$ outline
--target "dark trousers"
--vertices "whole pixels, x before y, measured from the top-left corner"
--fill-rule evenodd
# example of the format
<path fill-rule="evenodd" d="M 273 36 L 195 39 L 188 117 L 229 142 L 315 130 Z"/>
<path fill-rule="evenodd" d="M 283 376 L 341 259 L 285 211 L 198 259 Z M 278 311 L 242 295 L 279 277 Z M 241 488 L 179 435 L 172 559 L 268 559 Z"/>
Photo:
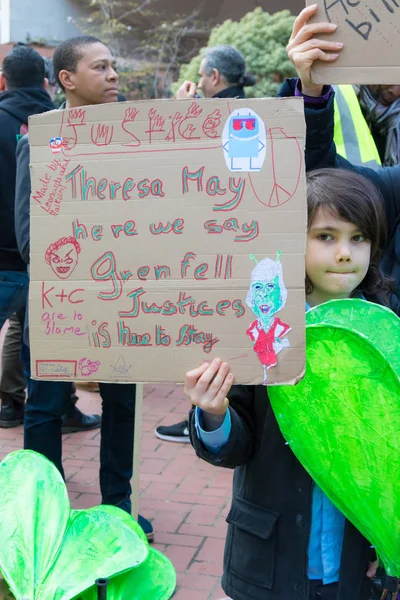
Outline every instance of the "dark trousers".
<path fill-rule="evenodd" d="M 100 451 L 100 485 L 103 503 L 118 506 L 129 511 L 131 490 L 130 481 L 132 475 L 136 384 L 122 384 L 100 383 L 100 393 L 102 400 L 102 417 Z M 27 401 L 25 409 L 24 438 L 24 447 L 41 453 L 54 463 L 63 476 L 62 453 L 61 419 L 71 396 L 71 383 L 67 382 L 29 380 Z"/>
<path fill-rule="evenodd" d="M 309 580 L 309 600 L 336 600 L 337 593 L 338 589 L 338 583 L 334 583 L 326 585 L 322 585 L 322 581 L 318 580 Z"/>
<path fill-rule="evenodd" d="M 2 365 L 0 381 L 0 398 L 3 400 L 13 401 L 21 405 L 25 404 L 25 396 L 26 380 L 23 365 L 21 358 L 22 342 L 22 333 L 25 317 L 25 307 L 9 318 L 9 326 L 4 341 L 2 352 Z"/>
<path fill-rule="evenodd" d="M 13 401 L 21 405 L 25 404 L 26 396 L 25 391 L 30 375 L 30 354 L 28 346 L 23 341 L 23 332 L 25 324 L 26 314 L 26 307 L 24 307 L 9 318 L 9 326 L 4 340 L 2 352 L 0 386 L 0 397 L 2 401 Z M 66 418 L 76 418 L 75 407 L 77 400 L 75 382 L 71 387 L 71 395 L 65 411 Z"/>

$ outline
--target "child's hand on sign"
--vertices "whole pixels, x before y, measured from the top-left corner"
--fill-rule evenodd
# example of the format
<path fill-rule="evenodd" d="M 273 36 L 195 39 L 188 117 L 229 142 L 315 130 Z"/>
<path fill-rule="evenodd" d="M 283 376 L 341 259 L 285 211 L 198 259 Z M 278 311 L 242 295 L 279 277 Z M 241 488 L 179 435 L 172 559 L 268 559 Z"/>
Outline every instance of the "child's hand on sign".
<path fill-rule="evenodd" d="M 197 406 L 203 410 L 207 418 L 205 424 L 209 430 L 218 428 L 223 422 L 229 405 L 229 401 L 226 397 L 232 386 L 234 378 L 230 370 L 229 364 L 216 358 L 210 363 L 204 363 L 199 367 L 186 373 L 185 380 L 185 392 L 191 401 L 193 405 Z"/>
<path fill-rule="evenodd" d="M 320 34 L 327 34 L 332 33 L 336 30 L 337 24 L 325 22 L 317 23 L 308 23 L 309 19 L 317 13 L 317 5 L 312 5 L 302 10 L 302 11 L 296 19 L 293 26 L 292 34 L 286 49 L 289 57 L 294 65 L 302 83 L 302 94 L 309 96 L 321 96 L 323 86 L 319 85 L 313 83 L 311 71 L 314 61 L 319 60 L 327 62 L 332 62 L 336 60 L 343 47 L 343 43 L 319 39 L 313 36 Z"/>

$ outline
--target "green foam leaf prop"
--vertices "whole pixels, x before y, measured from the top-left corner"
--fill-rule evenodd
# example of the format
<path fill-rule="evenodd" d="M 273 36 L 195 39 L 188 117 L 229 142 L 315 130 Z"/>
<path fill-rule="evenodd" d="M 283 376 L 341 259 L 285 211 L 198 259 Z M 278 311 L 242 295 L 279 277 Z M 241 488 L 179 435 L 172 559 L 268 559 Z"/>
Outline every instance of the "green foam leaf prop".
<path fill-rule="evenodd" d="M 176 575 L 175 570 L 171 562 L 160 552 L 150 546 L 148 559 L 138 567 L 123 574 L 111 579 L 107 588 L 107 600 L 150 600 L 167 600 L 172 597 L 176 586 Z M 94 587 L 82 594 L 75 600 L 97 600 L 97 591 Z"/>
<path fill-rule="evenodd" d="M 346 299 L 344 300 L 334 300 L 323 304 L 308 311 L 306 317 L 307 325 L 319 324 L 335 325 L 357 333 L 367 340 L 386 357 L 397 374 L 400 374 L 400 320 L 394 312 L 387 308 L 358 299 Z"/>
<path fill-rule="evenodd" d="M 101 506 L 82 511 L 71 510 L 65 484 L 58 471 L 51 462 L 39 454 L 29 451 L 17 451 L 7 456 L 0 464 L 0 569 L 16 599 L 43 600 L 71 600 L 92 587 L 96 579 L 130 575 L 147 562 L 150 555 L 149 547 L 143 532 L 134 519 L 120 509 L 110 506 Z M 157 563 L 153 560 L 148 563 L 165 570 L 171 582 L 171 565 L 165 561 Z M 160 596 L 160 600 L 167 600 L 171 595 Z"/>
<path fill-rule="evenodd" d="M 308 312 L 306 317 L 307 357 L 305 378 L 294 387 L 280 386 L 268 388 L 272 406 L 282 432 L 294 453 L 320 488 L 376 548 L 388 574 L 400 577 L 400 496 L 398 489 L 400 466 L 400 319 L 393 313 L 377 305 L 359 300 L 331 301 Z"/>

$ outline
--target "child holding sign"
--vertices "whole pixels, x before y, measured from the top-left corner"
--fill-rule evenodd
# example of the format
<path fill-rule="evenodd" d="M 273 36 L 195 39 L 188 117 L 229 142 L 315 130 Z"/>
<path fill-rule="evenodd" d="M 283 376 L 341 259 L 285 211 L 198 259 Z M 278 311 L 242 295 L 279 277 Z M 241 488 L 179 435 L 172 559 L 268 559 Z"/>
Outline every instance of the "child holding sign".
<path fill-rule="evenodd" d="M 185 391 L 196 409 L 191 411 L 190 420 L 191 441 L 199 457 L 217 466 L 235 468 L 232 506 L 227 519 L 229 526 L 225 549 L 223 589 L 234 600 L 296 599 L 329 600 L 367 600 L 370 596 L 370 578 L 374 576 L 377 564 L 373 559 L 369 543 L 345 518 L 316 485 L 285 443 L 268 400 L 267 389 L 263 386 L 233 386 L 233 376 L 227 363 L 216 359 L 186 373 Z M 306 260 L 306 287 L 307 309 L 332 299 L 359 297 L 385 304 L 391 283 L 380 270 L 379 261 L 386 240 L 385 219 L 379 194 L 373 185 L 363 177 L 350 171 L 325 169 L 313 172 L 308 178 L 308 230 Z"/>

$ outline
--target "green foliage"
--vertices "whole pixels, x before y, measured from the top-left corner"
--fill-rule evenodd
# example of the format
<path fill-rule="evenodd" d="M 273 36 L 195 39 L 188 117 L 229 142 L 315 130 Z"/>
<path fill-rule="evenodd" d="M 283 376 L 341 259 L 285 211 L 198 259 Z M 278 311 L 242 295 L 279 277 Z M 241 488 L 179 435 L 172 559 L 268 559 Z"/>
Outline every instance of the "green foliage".
<path fill-rule="evenodd" d="M 247 97 L 256 97 L 275 96 L 280 85 L 286 77 L 295 75 L 294 68 L 286 53 L 286 46 L 291 34 L 294 18 L 288 10 L 284 10 L 271 15 L 259 7 L 247 14 L 238 22 L 227 20 L 220 26 L 214 28 L 211 33 L 207 47 L 211 47 L 220 44 L 228 44 L 233 46 L 243 53 L 248 71 L 259 78 L 258 84 L 251 88 L 246 88 Z M 174 86 L 175 91 L 185 80 L 198 81 L 198 73 L 201 61 L 201 52 L 188 64 L 181 66 L 179 80 Z"/>
<path fill-rule="evenodd" d="M 197 9 L 189 14 L 181 15 L 162 12 L 160 4 L 165 0 L 85 0 L 89 3 L 90 11 L 89 16 L 74 22 L 83 33 L 97 36 L 109 47 L 116 58 L 120 77 L 120 91 L 128 99 L 168 97 L 171 95 L 170 85 L 182 63 L 191 59 L 199 50 L 200 43 L 192 33 L 204 28 Z"/>

